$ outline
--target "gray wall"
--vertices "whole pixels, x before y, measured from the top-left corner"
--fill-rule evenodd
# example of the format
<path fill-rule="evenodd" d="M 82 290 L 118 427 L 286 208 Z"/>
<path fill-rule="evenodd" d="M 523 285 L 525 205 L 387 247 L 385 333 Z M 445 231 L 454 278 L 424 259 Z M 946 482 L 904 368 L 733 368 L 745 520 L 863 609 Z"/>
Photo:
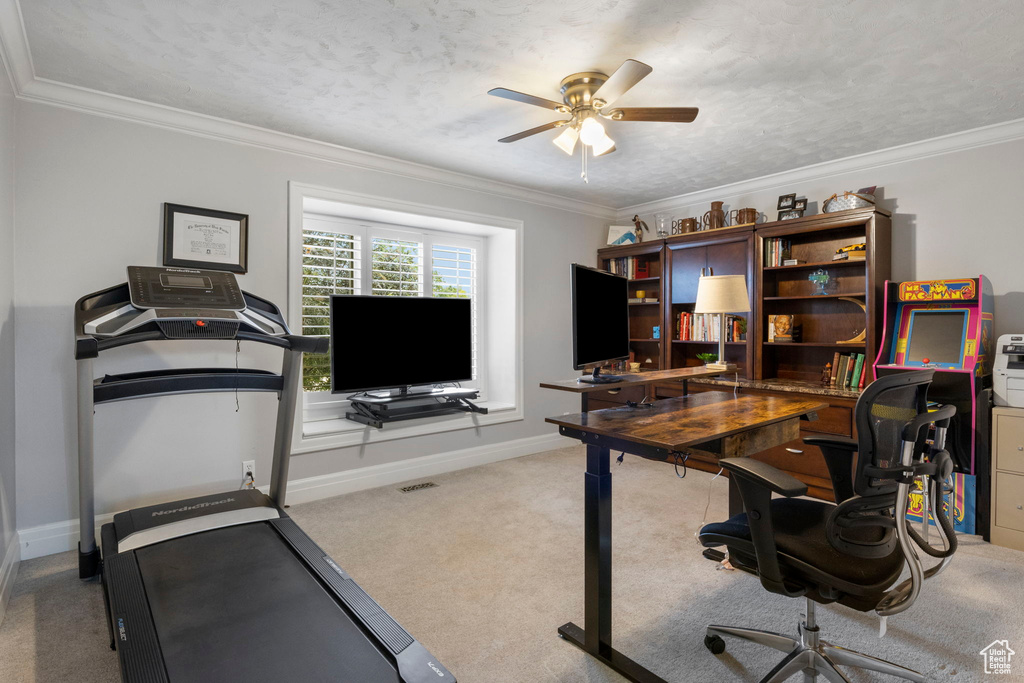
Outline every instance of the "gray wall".
<path fill-rule="evenodd" d="M 16 526 L 15 505 L 15 388 L 14 237 L 15 99 L 4 69 L 0 65 L 0 566 L 15 535 Z M 0 617 L 3 613 L 5 596 L 0 591 Z"/>
<path fill-rule="evenodd" d="M 710 199 L 726 201 L 726 208 L 754 207 L 776 220 L 778 195 L 795 192 L 811 200 L 808 213 L 820 213 L 823 200 L 836 192 L 875 185 L 880 186 L 881 206 L 893 213 L 892 276 L 896 281 L 986 276 L 992 281 L 995 294 L 995 327 L 998 334 L 1024 331 L 1024 274 L 1021 238 L 1023 224 L 1019 202 L 1021 181 L 1024 176 L 1024 139 L 932 156 L 804 182 L 795 182 L 744 194 L 730 194 L 727 187 L 721 194 L 701 192 L 701 202 L 695 203 L 682 196 L 676 200 L 657 203 L 666 206 L 665 212 L 677 217 L 700 216 L 710 208 Z M 641 211 L 652 226 L 654 210 Z"/>
<path fill-rule="evenodd" d="M 20 238 L 18 246 L 19 278 L 14 288 L 18 309 L 17 345 L 19 362 L 17 451 L 18 523 L 21 530 L 77 517 L 74 364 L 72 357 L 72 305 L 81 295 L 124 281 L 126 264 L 158 264 L 163 201 L 244 213 L 250 216 L 249 274 L 240 277 L 241 287 L 282 304 L 286 301 L 287 183 L 293 181 L 522 220 L 525 224 L 524 379 L 526 420 L 368 446 L 319 452 L 295 457 L 290 475 L 294 479 L 555 432 L 542 419 L 579 405 L 571 396 L 538 389 L 540 379 L 571 375 L 567 265 L 574 261 L 591 262 L 606 233 L 607 221 L 501 197 L 52 107 L 18 102 L 17 222 Z M 238 414 L 233 394 L 143 400 L 98 407 L 96 418 L 97 513 L 109 512 L 146 502 L 238 485 L 241 460 L 256 459 L 259 483 L 268 481 L 275 405 L 273 396 L 241 394 Z M 97 373 L 141 367 L 234 365 L 234 343 L 224 342 L 200 350 L 167 342 L 125 349 L 97 362 Z M 241 366 L 273 367 L 280 355 L 242 346 Z"/>

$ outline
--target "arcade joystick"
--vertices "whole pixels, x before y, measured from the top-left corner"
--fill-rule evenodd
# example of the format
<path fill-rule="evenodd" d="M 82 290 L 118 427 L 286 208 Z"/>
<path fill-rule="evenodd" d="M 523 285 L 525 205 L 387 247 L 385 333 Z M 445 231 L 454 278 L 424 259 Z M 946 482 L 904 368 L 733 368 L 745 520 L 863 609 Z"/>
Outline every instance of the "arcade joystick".
<path fill-rule="evenodd" d="M 930 363 L 930 359 L 928 358 L 922 358 L 922 362 L 925 366 L 926 365 Z"/>

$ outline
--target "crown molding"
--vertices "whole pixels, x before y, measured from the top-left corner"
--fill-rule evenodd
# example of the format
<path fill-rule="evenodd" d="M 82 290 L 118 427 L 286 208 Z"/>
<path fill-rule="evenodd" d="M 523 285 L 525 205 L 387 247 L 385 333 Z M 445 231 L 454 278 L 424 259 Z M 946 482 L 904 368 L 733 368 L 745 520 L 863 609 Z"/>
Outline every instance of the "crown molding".
<path fill-rule="evenodd" d="M 166 129 L 212 139 L 253 146 L 319 160 L 507 198 L 608 220 L 615 218 L 616 210 L 612 207 L 565 197 L 521 186 L 368 152 L 233 121 L 36 77 L 18 0 L 0 0 L 0 55 L 18 99 Z"/>
<path fill-rule="evenodd" d="M 16 95 L 20 92 L 23 86 L 34 79 L 34 68 L 29 49 L 20 6 L 17 0 L 0 0 L 0 58 Z"/>
<path fill-rule="evenodd" d="M 736 196 L 792 186 L 798 183 L 813 181 L 850 173 L 991 145 L 1024 139 L 1024 118 L 1009 121 L 857 155 L 811 165 L 795 169 L 625 207 L 619 208 L 617 221 L 627 216 L 670 210 L 711 201 L 723 201 Z"/>

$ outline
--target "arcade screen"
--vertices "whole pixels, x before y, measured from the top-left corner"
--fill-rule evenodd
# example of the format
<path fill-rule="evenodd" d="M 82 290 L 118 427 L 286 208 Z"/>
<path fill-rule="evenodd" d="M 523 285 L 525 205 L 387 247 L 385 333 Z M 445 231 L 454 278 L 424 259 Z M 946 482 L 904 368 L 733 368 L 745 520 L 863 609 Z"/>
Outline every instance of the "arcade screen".
<path fill-rule="evenodd" d="M 967 322 L 967 311 L 918 310 L 911 313 L 909 336 L 907 350 L 903 360 L 904 365 L 921 363 L 925 357 L 932 363 L 955 364 L 961 363 Z"/>

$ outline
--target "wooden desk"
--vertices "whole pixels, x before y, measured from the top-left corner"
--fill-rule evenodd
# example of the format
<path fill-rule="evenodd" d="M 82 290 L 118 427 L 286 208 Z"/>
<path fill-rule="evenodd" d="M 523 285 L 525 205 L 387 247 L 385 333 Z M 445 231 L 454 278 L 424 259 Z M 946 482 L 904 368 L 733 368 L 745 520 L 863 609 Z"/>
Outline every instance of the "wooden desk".
<path fill-rule="evenodd" d="M 541 382 L 539 387 L 576 393 L 581 395 L 581 410 L 587 413 L 587 398 L 589 393 L 613 390 L 630 386 L 658 383 L 664 384 L 676 381 L 682 382 L 684 396 L 687 392 L 687 382 L 691 379 L 714 377 L 724 373 L 720 370 L 709 370 L 702 366 L 674 369 L 649 371 L 638 373 L 620 373 L 615 375 L 623 379 L 619 382 L 594 384 L 580 381 L 576 379 Z"/>
<path fill-rule="evenodd" d="M 651 408 L 625 407 L 551 417 L 545 421 L 558 425 L 560 434 L 580 440 L 588 446 L 585 479 L 585 629 L 570 622 L 557 629 L 560 635 L 635 683 L 662 683 L 666 681 L 612 648 L 612 620 L 611 525 L 612 501 L 610 451 L 615 450 L 661 460 L 685 453 L 696 444 L 723 457 L 747 456 L 798 437 L 800 419 L 827 407 L 827 403 L 802 398 L 756 395 L 734 395 L 728 392 L 705 392 L 699 394 L 658 401 Z"/>

